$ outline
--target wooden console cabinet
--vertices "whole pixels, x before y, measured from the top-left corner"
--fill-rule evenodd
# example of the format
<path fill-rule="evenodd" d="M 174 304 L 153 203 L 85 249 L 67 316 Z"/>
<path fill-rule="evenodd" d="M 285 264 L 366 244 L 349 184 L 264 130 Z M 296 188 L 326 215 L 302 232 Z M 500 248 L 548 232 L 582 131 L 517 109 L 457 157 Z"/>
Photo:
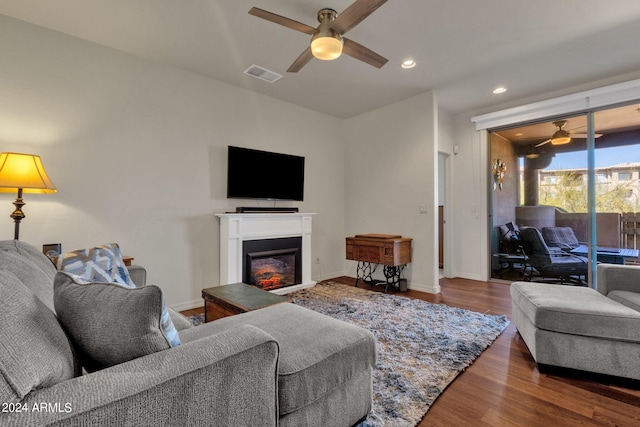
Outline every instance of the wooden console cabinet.
<path fill-rule="evenodd" d="M 346 259 L 367 262 L 389 266 L 398 266 L 411 262 L 411 238 L 404 238 L 399 235 L 371 234 L 362 234 L 346 238 Z"/>
<path fill-rule="evenodd" d="M 346 259 L 358 261 L 358 272 L 356 280 L 356 287 L 359 280 L 375 285 L 383 284 L 387 287 L 391 285 L 397 287 L 399 283 L 401 273 L 404 268 L 411 260 L 411 247 L 412 239 L 397 235 L 375 234 L 362 234 L 346 238 Z M 381 283 L 372 279 L 372 274 L 380 263 L 384 266 L 384 274 L 387 280 Z"/>

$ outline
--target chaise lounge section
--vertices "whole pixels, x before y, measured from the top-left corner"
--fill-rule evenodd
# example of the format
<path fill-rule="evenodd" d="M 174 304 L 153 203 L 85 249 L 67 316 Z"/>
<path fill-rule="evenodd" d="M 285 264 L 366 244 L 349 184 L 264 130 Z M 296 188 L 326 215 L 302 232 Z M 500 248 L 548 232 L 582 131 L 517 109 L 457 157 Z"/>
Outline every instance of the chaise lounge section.
<path fill-rule="evenodd" d="M 169 308 L 170 314 L 180 338 L 180 345 L 88 373 L 82 367 L 73 338 L 60 323 L 54 307 L 54 280 L 57 287 L 66 274 L 58 272 L 50 260 L 32 246 L 18 241 L 1 241 L 0 246 L 0 341 L 0 398 L 11 410 L 0 415 L 0 425 L 16 426 L 41 425 L 104 425 L 137 426 L 181 425 L 196 426 L 351 426 L 366 416 L 371 407 L 372 397 L 371 371 L 375 363 L 375 342 L 372 334 L 363 329 L 295 305 L 287 303 L 193 327 L 184 317 Z M 130 269 L 132 278 L 139 289 L 158 288 L 145 285 L 146 274 L 143 268 L 134 266 Z M 161 323 L 158 315 L 154 325 Z"/>
<path fill-rule="evenodd" d="M 640 380 L 640 267 L 609 264 L 600 264 L 597 268 L 597 289 L 528 282 L 515 282 L 511 284 L 512 316 L 517 329 L 536 362 L 541 365 L 548 365 Z"/>

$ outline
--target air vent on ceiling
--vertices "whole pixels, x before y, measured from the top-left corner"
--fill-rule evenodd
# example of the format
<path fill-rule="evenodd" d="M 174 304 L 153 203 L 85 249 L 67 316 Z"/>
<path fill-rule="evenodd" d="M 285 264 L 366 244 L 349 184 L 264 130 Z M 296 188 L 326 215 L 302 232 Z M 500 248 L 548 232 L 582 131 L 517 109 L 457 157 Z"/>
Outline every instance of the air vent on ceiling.
<path fill-rule="evenodd" d="M 283 77 L 283 76 L 279 74 L 254 64 L 245 70 L 244 74 L 266 81 L 270 83 L 273 83 Z"/>

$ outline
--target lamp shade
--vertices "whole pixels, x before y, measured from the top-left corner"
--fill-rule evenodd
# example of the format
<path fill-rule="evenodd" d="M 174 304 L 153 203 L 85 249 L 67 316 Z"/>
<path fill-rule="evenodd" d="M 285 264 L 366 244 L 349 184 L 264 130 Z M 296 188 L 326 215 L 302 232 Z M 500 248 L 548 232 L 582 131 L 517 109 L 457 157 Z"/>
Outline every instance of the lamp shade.
<path fill-rule="evenodd" d="M 15 192 L 20 189 L 27 193 L 54 193 L 58 191 L 47 175 L 44 168 L 40 157 L 36 155 L 6 152 L 0 153 L 0 192 Z"/>

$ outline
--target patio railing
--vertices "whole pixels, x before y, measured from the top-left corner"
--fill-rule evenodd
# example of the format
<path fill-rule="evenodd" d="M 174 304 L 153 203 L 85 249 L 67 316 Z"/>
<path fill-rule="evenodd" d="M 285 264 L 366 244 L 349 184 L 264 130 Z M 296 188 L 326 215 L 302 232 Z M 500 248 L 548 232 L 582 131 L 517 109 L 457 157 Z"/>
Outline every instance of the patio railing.
<path fill-rule="evenodd" d="M 640 212 L 631 212 L 621 214 L 621 247 L 631 249 L 640 249 Z M 627 260 L 626 263 L 639 264 L 640 260 L 632 260 L 634 261 Z"/>

